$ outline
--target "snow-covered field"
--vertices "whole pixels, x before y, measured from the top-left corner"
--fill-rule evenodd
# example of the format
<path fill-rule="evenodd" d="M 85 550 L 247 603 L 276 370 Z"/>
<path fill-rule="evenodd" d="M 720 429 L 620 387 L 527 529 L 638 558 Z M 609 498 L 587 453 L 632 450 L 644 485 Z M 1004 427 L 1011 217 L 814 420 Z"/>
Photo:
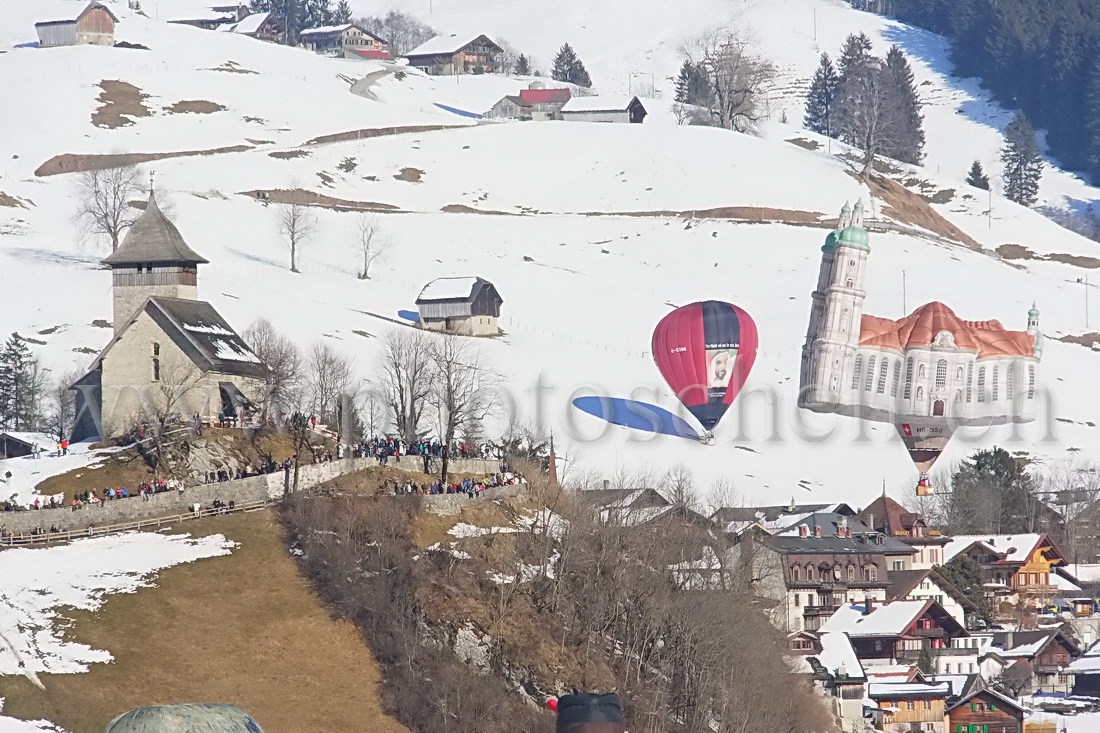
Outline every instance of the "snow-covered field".
<path fill-rule="evenodd" d="M 49 496 L 36 492 L 35 487 L 41 482 L 53 476 L 82 468 L 93 472 L 102 467 L 102 457 L 117 449 L 90 450 L 90 441 L 70 444 L 68 455 L 58 456 L 56 450 L 49 450 L 36 457 L 30 456 L 0 460 L 0 500 L 13 501 L 25 506 L 30 505 L 37 498 L 49 501 Z M 3 475 L 10 472 L 10 478 Z M 4 524 L 0 515 L 0 525 Z"/>
<path fill-rule="evenodd" d="M 65 625 L 58 611 L 63 607 L 92 611 L 97 610 L 112 593 L 131 593 L 153 584 L 157 572 L 182 563 L 229 554 L 234 544 L 218 534 L 192 540 L 189 535 L 166 535 L 154 533 L 128 533 L 106 537 L 82 540 L 64 546 L 40 549 L 10 549 L 0 552 L 0 675 L 24 675 L 34 680 L 39 673 L 84 673 L 90 664 L 111 662 L 111 653 L 65 639 Z"/>
<path fill-rule="evenodd" d="M 729 478 L 746 501 L 841 500 L 861 506 L 886 487 L 904 498 L 917 476 L 892 428 L 799 412 L 794 408 L 799 359 L 825 229 L 632 214 L 738 206 L 772 207 L 833 217 L 844 202 L 869 195 L 843 160 L 786 143 L 791 138 L 819 139 L 800 130 L 801 92 L 821 50 L 836 51 L 849 31 L 867 30 L 881 53 L 894 41 L 909 52 L 926 106 L 928 165 L 911 171 L 933 190 L 955 189 L 936 210 L 976 239 L 986 252 L 895 234 L 872 234 L 866 312 L 897 318 L 924 302 L 942 299 L 968 320 L 1000 319 L 1008 328 L 1024 329 L 1027 308 L 1037 301 L 1048 337 L 1086 332 L 1083 268 L 1053 261 L 1002 261 L 990 253 L 1004 243 L 1022 244 L 1037 253 L 1100 256 L 1100 247 L 994 195 L 991 222 L 986 195 L 961 183 L 971 159 L 992 163 L 1007 116 L 972 81 L 949 78 L 941 39 L 827 0 L 642 2 L 641 7 L 559 0 L 432 0 L 416 0 L 403 7 L 448 33 L 483 28 L 534 54 L 543 68 L 563 40 L 574 44 L 602 93 L 625 93 L 651 75 L 666 107 L 681 44 L 705 30 L 736 21 L 781 70 L 762 137 L 671 125 L 659 115 L 638 126 L 575 123 L 477 124 L 439 109 L 438 103 L 479 111 L 527 81 L 502 77 L 384 77 L 373 89 L 375 100 L 349 94 L 349 80 L 378 67 L 370 63 L 322 59 L 309 53 L 135 17 L 121 7 L 118 37 L 146 44 L 151 51 L 83 47 L 13 51 L 0 57 L 9 109 L 0 119 L 0 192 L 24 200 L 24 208 L 0 208 L 0 301 L 0 334 L 19 330 L 56 374 L 86 363 L 111 333 L 92 322 L 110 318 L 109 275 L 95 266 L 104 251 L 81 241 L 73 227 L 73 176 L 34 177 L 35 169 L 56 153 L 187 150 L 243 144 L 254 149 L 232 154 L 162 160 L 146 166 L 172 204 L 174 220 L 192 248 L 212 262 L 200 271 L 200 293 L 240 329 L 263 315 L 305 347 L 322 338 L 354 358 L 368 385 L 379 340 L 399 310 L 409 310 L 424 283 L 444 275 L 479 275 L 493 281 L 503 296 L 503 337 L 483 342 L 487 357 L 502 375 L 517 420 L 553 430 L 567 470 L 610 474 L 686 463 L 705 489 L 721 477 Z M 569 406 L 572 397 L 599 392 L 677 407 L 647 353 L 652 328 L 671 306 L 708 298 L 733 301 L 751 312 L 761 331 L 761 353 L 740 403 L 745 413 L 726 416 L 713 446 L 629 433 L 578 413 Z M 1051 403 L 1042 423 L 955 439 L 945 462 L 996 442 L 1035 455 L 1046 465 L 1093 454 L 1100 446 L 1100 393 L 1087 387 L 1097 359 L 1088 348 L 1047 339 L 1041 374 Z M 289 273 L 273 210 L 241 192 L 290 187 L 398 207 L 402 213 L 377 215 L 388 248 L 367 282 L 356 279 L 355 214 L 320 210 L 320 235 L 301 252 L 301 275 Z M 128 81 L 146 93 L 150 115 L 113 130 L 90 124 L 103 79 Z M 404 124 L 449 124 L 453 129 L 298 148 L 318 134 Z M 1044 197 L 1093 199 L 1096 191 L 1054 170 L 1044 178 Z M 39 4 L 14 3 L 20 23 L 4 25 L 0 44 L 31 39 Z M 171 114 L 165 109 L 180 100 L 208 100 L 227 108 L 210 114 Z M 445 213 L 440 209 L 457 204 L 496 215 Z M 384 12 L 388 5 L 361 0 L 359 12 Z M 257 74 L 221 71 L 230 61 Z M 306 155 L 282 160 L 267 153 L 299 151 Z"/>

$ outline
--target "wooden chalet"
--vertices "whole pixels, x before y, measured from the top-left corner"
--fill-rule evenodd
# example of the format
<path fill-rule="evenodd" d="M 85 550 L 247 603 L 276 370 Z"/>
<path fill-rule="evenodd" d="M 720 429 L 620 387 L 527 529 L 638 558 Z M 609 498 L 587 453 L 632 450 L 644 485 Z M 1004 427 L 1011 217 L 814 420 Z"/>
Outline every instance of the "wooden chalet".
<path fill-rule="evenodd" d="M 952 701 L 946 710 L 948 720 L 947 733 L 1023 733 L 1024 729 L 1023 717 L 1024 708 L 1014 700 L 992 689 L 980 687 Z"/>
<path fill-rule="evenodd" d="M 945 711 L 950 691 L 949 683 L 873 683 L 867 684 L 867 695 L 877 706 L 876 715 L 879 729 L 891 733 L 908 733 L 915 730 L 933 733 L 945 733 Z"/>
<path fill-rule="evenodd" d="M 933 653 L 949 653 L 953 639 L 967 636 L 967 630 L 939 604 L 931 600 L 903 600 L 877 603 L 869 599 L 861 604 L 848 603 L 837 610 L 820 628 L 820 632 L 844 631 L 850 636 L 857 654 L 861 660 L 888 660 L 894 664 L 915 662 L 923 649 L 928 648 Z"/>
<path fill-rule="evenodd" d="M 409 65 L 431 75 L 450 75 L 492 73 L 499 70 L 503 49 L 485 35 L 470 36 L 461 37 L 453 34 L 448 36 L 436 36 L 405 55 Z"/>
<path fill-rule="evenodd" d="M 1017 535 L 974 535 L 953 537 L 944 550 L 944 561 L 948 562 L 962 554 L 968 555 L 983 567 L 986 578 L 986 593 L 994 598 L 1012 603 L 1022 600 L 1034 608 L 1044 608 L 1061 591 L 1051 576 L 1054 566 L 1064 565 L 1066 561 L 1062 551 L 1048 535 L 1032 533 Z"/>
<path fill-rule="evenodd" d="M 500 308 L 503 301 L 493 284 L 479 277 L 445 277 L 431 281 L 421 291 L 416 301 L 419 310 L 420 326 L 425 329 L 447 333 L 475 336 L 491 336 L 500 334 L 499 322 Z"/>
<path fill-rule="evenodd" d="M 318 53 L 333 55 L 349 56 L 352 50 L 371 50 L 385 52 L 386 42 L 360 25 L 353 23 L 339 25 L 305 29 L 299 31 L 299 44 L 308 49 Z"/>
<path fill-rule="evenodd" d="M 1009 672 L 1014 668 L 1031 675 L 1028 690 L 1043 693 L 1069 693 L 1074 685 L 1074 673 L 1069 670 L 1072 661 L 1081 654 L 1081 650 L 1070 637 L 1058 628 L 1032 631 L 1013 631 L 995 632 L 993 636 L 993 646 L 999 648 L 998 654 L 1010 663 Z"/>
<path fill-rule="evenodd" d="M 114 33 L 118 19 L 108 7 L 98 2 L 91 2 L 74 18 L 37 22 L 35 26 L 39 39 L 39 48 L 87 44 L 106 46 L 113 46 L 115 42 Z"/>

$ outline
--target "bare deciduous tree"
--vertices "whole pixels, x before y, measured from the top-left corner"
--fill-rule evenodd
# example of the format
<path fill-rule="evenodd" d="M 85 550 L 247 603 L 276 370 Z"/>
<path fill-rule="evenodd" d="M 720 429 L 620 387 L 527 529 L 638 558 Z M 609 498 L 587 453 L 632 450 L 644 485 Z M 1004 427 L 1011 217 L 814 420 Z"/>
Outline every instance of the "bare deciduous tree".
<path fill-rule="evenodd" d="M 482 424 L 497 404 L 495 392 L 495 376 L 483 363 L 479 347 L 469 339 L 451 334 L 445 334 L 431 342 L 430 353 L 433 365 L 432 386 L 428 398 L 437 419 L 440 440 L 444 447 L 442 459 L 441 482 L 446 484 L 448 480 L 449 454 L 453 443 L 459 438 L 477 438 Z"/>
<path fill-rule="evenodd" d="M 48 396 L 48 402 L 45 414 L 44 427 L 58 442 L 68 439 L 71 435 L 75 420 L 75 393 L 69 387 L 84 375 L 79 371 L 73 371 L 63 375 L 51 384 Z"/>
<path fill-rule="evenodd" d="M 895 85 L 888 76 L 881 62 L 876 62 L 843 79 L 838 89 L 836 105 L 837 125 L 841 138 L 850 144 L 863 150 L 861 175 L 867 176 L 871 173 L 876 155 L 894 155 L 898 147 L 894 129 L 898 126 L 900 113 Z"/>
<path fill-rule="evenodd" d="M 761 99 L 774 75 L 774 67 L 756 52 L 747 40 L 730 31 L 720 31 L 696 41 L 693 49 L 685 49 L 689 59 L 698 57 L 697 65 L 706 75 L 710 88 L 709 110 L 714 126 L 745 133 L 752 132 L 764 115 L 761 109 Z"/>
<path fill-rule="evenodd" d="M 261 318 L 250 325 L 243 335 L 245 339 L 267 370 L 264 380 L 263 417 L 291 411 L 294 407 L 295 395 L 302 377 L 302 356 L 297 346 L 288 338 L 277 331 L 268 319 Z"/>
<path fill-rule="evenodd" d="M 359 19 L 359 23 L 369 31 L 388 41 L 389 51 L 396 57 L 405 55 L 409 51 L 436 35 L 435 31 L 429 26 L 407 13 L 397 10 L 390 10 L 385 16 L 365 17 Z"/>
<path fill-rule="evenodd" d="M 390 331 L 384 338 L 377 382 L 381 392 L 391 411 L 395 428 L 400 437 L 407 442 L 416 441 L 428 394 L 431 390 L 432 363 L 429 352 L 430 348 L 428 335 L 421 331 L 408 328 L 398 328 Z"/>
<path fill-rule="evenodd" d="M 124 232 L 137 217 L 129 205 L 129 200 L 140 193 L 139 180 L 142 172 L 134 166 L 85 171 L 79 175 L 76 185 L 76 196 L 79 203 L 75 217 L 88 235 L 103 236 L 110 240 L 112 252 L 116 251 Z"/>
<path fill-rule="evenodd" d="M 356 242 L 358 251 L 362 254 L 362 268 L 358 275 L 359 280 L 369 279 L 371 264 L 383 257 L 387 242 L 384 236 L 379 230 L 377 218 L 362 212 L 358 217 Z"/>
<path fill-rule="evenodd" d="M 338 424 L 341 417 L 340 413 L 344 400 L 351 391 L 354 371 L 352 363 L 349 359 L 339 354 L 328 344 L 318 342 L 311 348 L 308 372 L 308 383 L 309 405 L 311 412 L 322 422 L 332 425 Z"/>
<path fill-rule="evenodd" d="M 300 272 L 298 268 L 298 256 L 300 248 L 304 247 L 316 233 L 318 224 L 316 215 L 306 205 L 299 203 L 287 203 L 278 205 L 278 219 L 280 230 L 286 240 L 290 250 L 290 270 L 295 273 Z"/>

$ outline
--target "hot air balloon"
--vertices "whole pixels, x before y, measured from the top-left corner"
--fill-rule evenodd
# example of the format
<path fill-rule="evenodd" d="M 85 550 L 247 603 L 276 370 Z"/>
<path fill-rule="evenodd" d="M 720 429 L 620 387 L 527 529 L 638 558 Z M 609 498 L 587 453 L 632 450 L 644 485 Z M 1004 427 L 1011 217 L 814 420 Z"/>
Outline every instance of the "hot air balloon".
<path fill-rule="evenodd" d="M 927 474 L 945 449 L 953 434 L 953 427 L 944 417 L 926 417 L 904 416 L 897 419 L 896 427 L 905 445 L 913 463 L 920 473 L 916 489 L 917 496 L 927 496 L 932 494 L 932 486 Z"/>
<path fill-rule="evenodd" d="M 668 384 L 709 435 L 738 395 L 750 372 L 756 357 L 758 342 L 757 328 L 749 314 L 739 307 L 725 302 L 708 300 L 678 308 L 664 317 L 655 328 L 652 343 L 653 356 L 658 368 Z"/>

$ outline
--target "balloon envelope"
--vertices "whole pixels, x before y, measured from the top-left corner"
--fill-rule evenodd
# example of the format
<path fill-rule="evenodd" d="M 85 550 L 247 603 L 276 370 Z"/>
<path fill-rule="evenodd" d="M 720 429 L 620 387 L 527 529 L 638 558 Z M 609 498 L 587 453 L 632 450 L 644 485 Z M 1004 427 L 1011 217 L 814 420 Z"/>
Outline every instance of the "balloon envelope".
<path fill-rule="evenodd" d="M 758 344 L 758 333 L 754 321 L 742 308 L 725 302 L 708 300 L 681 307 L 666 315 L 655 328 L 652 341 L 654 360 L 662 375 L 681 401 L 708 431 L 718 423 L 743 386 L 755 361 Z"/>
<path fill-rule="evenodd" d="M 944 417 L 899 416 L 895 426 L 904 443 L 914 464 L 921 473 L 927 473 L 938 459 L 953 435 L 953 428 Z"/>
<path fill-rule="evenodd" d="M 621 398 L 586 396 L 574 399 L 573 405 L 583 412 L 603 419 L 614 424 L 635 429 L 693 439 L 698 438 L 696 430 L 682 418 L 662 408 L 645 403 Z"/>

